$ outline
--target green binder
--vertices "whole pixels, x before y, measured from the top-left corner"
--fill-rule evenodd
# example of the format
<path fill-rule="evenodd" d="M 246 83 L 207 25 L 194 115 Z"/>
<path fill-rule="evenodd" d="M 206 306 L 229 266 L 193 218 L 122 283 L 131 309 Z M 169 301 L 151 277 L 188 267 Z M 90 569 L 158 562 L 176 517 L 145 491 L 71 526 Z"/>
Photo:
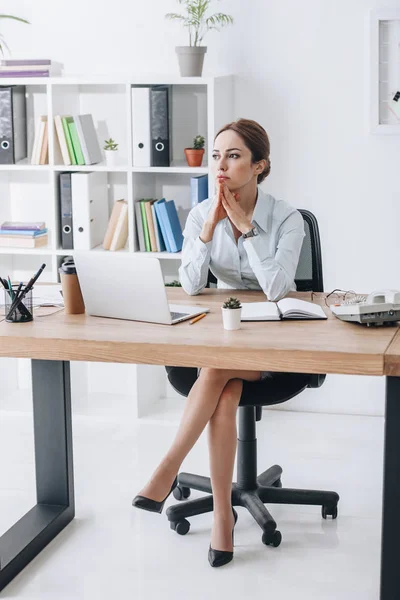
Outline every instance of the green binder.
<path fill-rule="evenodd" d="M 71 163 L 74 165 L 78 165 L 72 142 L 69 128 L 68 124 L 70 120 L 73 120 L 72 117 L 62 117 L 62 124 L 65 136 L 69 154 L 70 155 Z"/>
<path fill-rule="evenodd" d="M 76 125 L 72 117 L 69 117 L 67 120 L 68 126 L 73 147 L 78 166 L 79 165 L 85 165 L 85 162 L 82 150 L 77 131 Z"/>
<path fill-rule="evenodd" d="M 144 205 L 147 200 L 141 200 L 140 203 L 141 214 L 143 227 L 144 237 L 145 247 L 146 251 L 150 252 L 151 250 L 150 238 L 148 228 L 146 213 L 145 207 Z"/>

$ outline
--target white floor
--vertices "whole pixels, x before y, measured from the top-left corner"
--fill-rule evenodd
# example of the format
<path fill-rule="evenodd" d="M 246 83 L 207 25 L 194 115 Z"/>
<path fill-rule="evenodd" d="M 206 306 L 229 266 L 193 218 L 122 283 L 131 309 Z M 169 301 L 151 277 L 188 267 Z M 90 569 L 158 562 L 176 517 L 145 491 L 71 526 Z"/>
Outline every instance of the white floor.
<path fill-rule="evenodd" d="M 182 405 L 172 401 L 150 418 L 135 423 L 130 417 L 130 407 L 109 396 L 96 395 L 75 407 L 73 421 L 76 509 L 76 518 L 1 594 L 1 598 L 20 598 L 26 600 L 115 600 L 130 599 L 196 600 L 230 598 L 297 600 L 378 600 L 379 581 L 383 434 L 383 418 L 270 411 L 264 411 L 262 421 L 258 424 L 259 472 L 278 462 L 284 467 L 283 485 L 336 490 L 341 496 L 338 521 L 323 521 L 318 507 L 270 506 L 283 537 L 281 546 L 275 549 L 262 545 L 260 528 L 243 508 L 238 508 L 239 519 L 235 532 L 235 561 L 220 569 L 211 569 L 207 560 L 211 521 L 211 514 L 191 518 L 191 531 L 183 537 L 170 530 L 165 514 L 159 515 L 133 509 L 131 499 L 144 483 L 173 439 Z M 0 413 L 0 535 L 34 503 L 32 415 L 3 404 Z M 182 470 L 208 475 L 207 439 L 203 435 L 182 466 Z M 176 502 L 171 495 L 166 506 Z M 192 499 L 201 493 L 192 492 Z"/>

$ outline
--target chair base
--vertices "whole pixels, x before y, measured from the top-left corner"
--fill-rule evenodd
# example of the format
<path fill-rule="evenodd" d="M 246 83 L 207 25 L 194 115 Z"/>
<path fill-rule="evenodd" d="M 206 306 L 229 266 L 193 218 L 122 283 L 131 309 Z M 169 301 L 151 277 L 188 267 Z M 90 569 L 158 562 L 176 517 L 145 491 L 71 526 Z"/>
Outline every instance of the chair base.
<path fill-rule="evenodd" d="M 259 525 L 263 532 L 262 540 L 265 545 L 279 546 L 281 539 L 281 535 L 277 529 L 277 524 L 263 503 L 305 505 L 320 505 L 322 509 L 322 515 L 325 519 L 329 514 L 333 519 L 337 517 L 337 505 L 340 497 L 336 492 L 282 488 L 281 483 L 282 468 L 276 464 L 258 476 L 255 489 L 244 489 L 236 483 L 232 483 L 232 506 L 241 506 L 247 509 Z M 169 507 L 166 513 L 172 529 L 183 535 L 189 531 L 191 525 L 185 518 L 213 511 L 213 501 L 211 481 L 209 477 L 186 473 L 180 473 L 178 477 L 178 487 L 173 491 L 175 499 L 184 499 L 190 497 L 190 488 L 209 493 L 210 495 Z"/>

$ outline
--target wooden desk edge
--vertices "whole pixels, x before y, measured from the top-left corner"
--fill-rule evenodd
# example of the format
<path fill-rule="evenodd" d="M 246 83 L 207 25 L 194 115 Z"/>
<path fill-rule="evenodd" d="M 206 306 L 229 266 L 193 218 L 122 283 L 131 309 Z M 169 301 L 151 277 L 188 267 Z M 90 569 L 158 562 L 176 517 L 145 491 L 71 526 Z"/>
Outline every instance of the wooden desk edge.
<path fill-rule="evenodd" d="M 344 374 L 382 376 L 384 372 L 384 356 L 379 354 L 356 354 L 336 353 L 331 351 L 319 352 L 317 360 L 312 351 L 290 350 L 270 351 L 263 355 L 258 349 L 244 353 L 242 348 L 225 348 L 210 360 L 210 347 L 206 345 L 191 346 L 189 352 L 187 346 L 168 344 L 157 345 L 142 343 L 85 340 L 42 338 L 39 345 L 36 338 L 16 338 L 7 338 L 7 346 L 3 348 L 0 340 L 0 357 L 11 357 L 50 360 L 81 361 L 118 363 L 209 367 L 233 369 L 264 370 L 283 372 L 297 372 L 321 374 Z"/>

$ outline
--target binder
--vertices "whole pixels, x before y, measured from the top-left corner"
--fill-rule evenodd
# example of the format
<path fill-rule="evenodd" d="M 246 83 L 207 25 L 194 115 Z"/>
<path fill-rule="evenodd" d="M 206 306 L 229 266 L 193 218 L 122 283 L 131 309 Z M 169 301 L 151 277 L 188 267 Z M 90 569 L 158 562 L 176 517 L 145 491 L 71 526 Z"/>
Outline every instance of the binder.
<path fill-rule="evenodd" d="M 182 229 L 179 220 L 174 200 L 170 200 L 165 203 L 165 206 L 168 218 L 168 223 L 166 227 L 167 235 L 172 237 L 173 242 L 170 244 L 172 252 L 179 252 L 182 248 L 183 242 L 183 238 Z"/>
<path fill-rule="evenodd" d="M 147 226 L 150 240 L 150 248 L 153 253 L 158 251 L 156 240 L 155 229 L 151 207 L 151 205 L 155 200 L 149 200 L 143 205 L 145 206 Z"/>
<path fill-rule="evenodd" d="M 77 132 L 76 125 L 74 121 L 73 117 L 67 118 L 68 127 L 73 148 L 76 159 L 78 165 L 84 165 L 85 163 L 84 157 L 82 151 L 80 144 L 79 138 Z"/>
<path fill-rule="evenodd" d="M 152 213 L 155 232 L 156 242 L 157 248 L 159 252 L 162 252 L 166 250 L 163 237 L 162 234 L 155 210 L 155 206 L 153 202 L 151 206 Z"/>
<path fill-rule="evenodd" d="M 127 242 L 128 238 L 129 227 L 128 222 L 128 203 L 124 200 L 122 200 L 122 206 L 114 232 L 110 247 L 110 251 L 117 251 L 124 248 Z"/>
<path fill-rule="evenodd" d="M 150 125 L 150 87 L 131 87 L 132 113 L 132 124 L 133 166 L 151 166 L 151 148 Z"/>
<path fill-rule="evenodd" d="M 145 247 L 146 251 L 151 251 L 150 239 L 148 226 L 146 212 L 145 206 L 146 200 L 141 200 L 140 202 L 141 214 L 142 221 L 144 234 Z"/>
<path fill-rule="evenodd" d="M 166 167 L 170 166 L 170 140 L 169 111 L 169 86 L 153 86 L 150 91 L 150 123 L 151 145 L 151 166 Z"/>
<path fill-rule="evenodd" d="M 32 151 L 31 160 L 31 165 L 36 165 L 40 164 L 41 149 L 42 149 L 45 132 L 45 127 L 47 120 L 47 116 L 41 116 L 38 120 L 36 125 L 34 142 Z"/>
<path fill-rule="evenodd" d="M 88 250 L 100 245 L 103 241 L 108 222 L 108 205 L 107 172 L 80 172 L 71 174 L 72 206 L 72 215 L 74 248 L 77 250 Z"/>
<path fill-rule="evenodd" d="M 103 158 L 102 152 L 98 140 L 92 116 L 91 114 L 75 115 L 74 120 L 84 159 L 86 165 L 94 164 L 102 162 Z"/>
<path fill-rule="evenodd" d="M 192 208 L 201 202 L 208 198 L 208 175 L 206 174 L 201 176 L 191 177 L 190 181 L 191 201 L 191 206 Z"/>
<path fill-rule="evenodd" d="M 157 200 L 154 204 L 156 214 L 159 226 L 160 226 L 161 231 L 163 239 L 167 252 L 171 252 L 171 247 L 168 240 L 166 229 L 164 222 L 164 214 L 161 209 L 160 206 L 166 202 L 164 197 L 163 199 Z"/>
<path fill-rule="evenodd" d="M 66 140 L 63 126 L 62 121 L 62 117 L 59 115 L 54 115 L 54 122 L 57 134 L 57 136 L 63 161 L 65 165 L 71 165 L 71 161 Z"/>
<path fill-rule="evenodd" d="M 27 157 L 27 127 L 25 86 L 21 85 L 0 87 L 0 164 L 14 164 Z"/>
<path fill-rule="evenodd" d="M 66 141 L 70 158 L 72 166 L 73 165 L 77 165 L 77 161 L 73 146 L 69 128 L 68 125 L 69 121 L 72 120 L 72 116 L 67 116 L 61 118 L 63 128 Z"/>
<path fill-rule="evenodd" d="M 61 249 L 74 249 L 73 240 L 72 202 L 71 181 L 71 173 L 61 173 L 59 179 L 59 204 L 60 226 Z"/>
<path fill-rule="evenodd" d="M 160 215 L 160 223 L 165 231 L 166 236 L 165 238 L 167 247 L 169 246 L 171 252 L 179 252 L 182 248 L 183 242 L 183 238 L 181 226 L 178 217 L 174 201 L 160 202 L 156 208 L 157 215 Z"/>
<path fill-rule="evenodd" d="M 141 209 L 140 202 L 136 200 L 135 205 L 135 219 L 137 231 L 137 236 L 139 248 L 140 253 L 141 252 L 145 252 L 146 250 L 144 238 L 144 232 L 141 214 Z"/>
<path fill-rule="evenodd" d="M 112 209 L 110 218 L 107 227 L 103 242 L 103 250 L 110 250 L 110 247 L 113 240 L 114 235 L 120 214 L 123 207 L 126 202 L 125 200 L 117 200 L 114 204 Z"/>

